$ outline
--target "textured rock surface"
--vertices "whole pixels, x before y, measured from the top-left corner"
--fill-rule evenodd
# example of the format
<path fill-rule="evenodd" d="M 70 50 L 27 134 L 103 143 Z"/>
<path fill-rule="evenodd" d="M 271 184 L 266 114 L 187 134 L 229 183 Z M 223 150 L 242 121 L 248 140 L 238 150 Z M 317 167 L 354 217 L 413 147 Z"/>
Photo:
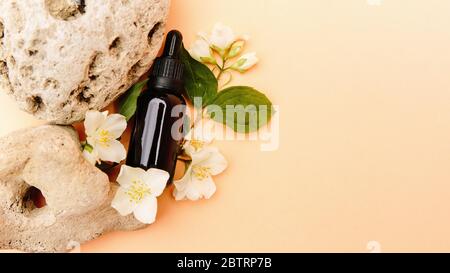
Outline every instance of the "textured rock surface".
<path fill-rule="evenodd" d="M 149 69 L 162 43 L 164 28 L 170 0 L 0 0 L 0 88 L 12 96 L 18 103 L 21 108 L 33 114 L 39 118 L 60 124 L 69 124 L 82 119 L 86 111 L 90 109 L 98 110 L 106 106 L 124 92 Z"/>
<path fill-rule="evenodd" d="M 0 139 L 0 249 L 16 249 L 28 252 L 66 252 L 69 242 L 73 241 L 82 243 L 95 238 L 107 232 L 115 230 L 134 230 L 144 227 L 138 222 L 132 217 L 122 217 L 109 205 L 117 189 L 116 185 L 110 184 L 106 175 L 83 159 L 80 149 L 79 140 L 74 130 L 70 127 L 54 126 L 47 125 L 16 132 Z M 42 208 L 36 208 L 33 202 L 29 199 L 30 189 L 40 189 L 48 204 Z"/>

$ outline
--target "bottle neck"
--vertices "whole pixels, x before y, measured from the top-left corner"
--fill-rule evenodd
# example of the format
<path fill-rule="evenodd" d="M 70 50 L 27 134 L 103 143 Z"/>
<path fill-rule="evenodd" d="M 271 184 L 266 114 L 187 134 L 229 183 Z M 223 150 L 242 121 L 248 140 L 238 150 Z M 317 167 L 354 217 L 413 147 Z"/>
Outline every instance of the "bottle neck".
<path fill-rule="evenodd" d="M 179 80 L 175 80 L 171 78 L 163 77 L 159 77 L 151 76 L 149 79 L 148 85 L 149 89 L 160 89 L 171 90 L 172 92 L 173 93 L 181 95 L 182 94 L 183 86 L 183 81 Z"/>

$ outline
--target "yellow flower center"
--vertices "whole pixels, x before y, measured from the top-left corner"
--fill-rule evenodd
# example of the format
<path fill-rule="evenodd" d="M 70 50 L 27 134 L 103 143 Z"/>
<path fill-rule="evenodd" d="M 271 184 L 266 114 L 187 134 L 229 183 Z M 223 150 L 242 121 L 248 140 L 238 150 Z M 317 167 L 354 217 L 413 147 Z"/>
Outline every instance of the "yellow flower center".
<path fill-rule="evenodd" d="M 131 202 L 137 203 L 137 204 L 141 203 L 143 199 L 151 194 L 151 190 L 150 189 L 143 181 L 139 180 L 133 180 L 131 186 L 126 193 L 129 197 Z"/>
<path fill-rule="evenodd" d="M 200 180 L 204 180 L 211 176 L 210 168 L 209 167 L 199 166 L 194 166 L 193 169 L 193 175 Z"/>
<path fill-rule="evenodd" d="M 205 142 L 204 141 L 196 140 L 191 140 L 190 142 L 191 146 L 196 150 L 194 151 L 199 151 L 201 149 L 205 146 Z"/>
<path fill-rule="evenodd" d="M 113 137 L 109 131 L 102 129 L 103 130 L 99 130 L 98 135 L 98 140 L 99 144 L 103 146 L 104 147 L 110 147 L 110 143 L 113 139 Z"/>

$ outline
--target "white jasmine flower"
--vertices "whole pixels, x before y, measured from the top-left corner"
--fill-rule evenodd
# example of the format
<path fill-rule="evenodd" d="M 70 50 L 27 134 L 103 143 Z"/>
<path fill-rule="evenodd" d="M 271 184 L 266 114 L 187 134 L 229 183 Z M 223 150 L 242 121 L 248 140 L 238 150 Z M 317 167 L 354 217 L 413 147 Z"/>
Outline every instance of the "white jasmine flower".
<path fill-rule="evenodd" d="M 101 160 L 111 162 L 119 163 L 126 158 L 126 151 L 123 145 L 117 140 L 123 133 L 127 127 L 126 118 L 119 114 L 108 115 L 108 112 L 89 111 L 87 112 L 84 124 L 87 137 L 87 145 L 86 145 L 83 153 L 88 161 L 93 162 L 97 162 Z"/>
<path fill-rule="evenodd" d="M 186 142 L 183 149 L 188 156 L 191 156 L 207 147 L 214 140 L 214 136 L 213 132 L 215 124 L 212 120 L 202 120 L 202 122 L 197 124 L 194 129 L 189 131 L 189 133 L 185 136 Z"/>
<path fill-rule="evenodd" d="M 216 186 L 212 177 L 221 173 L 227 168 L 228 164 L 226 160 L 216 147 L 207 147 L 198 151 L 191 155 L 192 161 L 185 175 L 181 180 L 174 182 L 175 188 L 173 194 L 176 200 L 178 201 L 187 199 L 192 201 L 196 201 L 203 198 L 210 199 L 216 191 Z"/>
<path fill-rule="evenodd" d="M 145 224 L 151 224 L 155 222 L 157 211 L 157 199 L 163 192 L 170 177 L 169 173 L 165 171 L 157 169 L 151 169 L 147 171 L 139 168 L 134 168 L 123 165 L 117 180 L 120 186 L 112 203 L 112 207 L 118 211 L 123 217 L 133 213 L 136 219 Z"/>
<path fill-rule="evenodd" d="M 185 154 L 189 156 L 192 160 L 184 176 L 181 180 L 174 182 L 175 188 L 173 194 L 176 200 L 180 201 L 187 199 L 193 201 L 203 198 L 210 199 L 216 191 L 216 186 L 212 178 L 212 176 L 219 174 L 225 170 L 228 164 L 226 160 L 217 148 L 209 146 L 215 138 L 213 132 L 215 124 L 212 120 L 203 120 L 193 128 L 185 138 L 187 140 L 183 148 Z"/>
<path fill-rule="evenodd" d="M 207 41 L 203 39 L 198 39 L 200 40 L 195 41 L 190 50 L 190 55 L 195 59 L 200 62 L 212 64 L 216 64 L 217 63 L 215 58 L 213 57 L 213 53 L 211 48 Z"/>
<path fill-rule="evenodd" d="M 229 49 L 231 45 L 235 42 L 237 38 L 234 32 L 230 27 L 226 26 L 221 23 L 217 23 L 213 28 L 212 33 L 208 40 L 211 46 L 218 51 L 222 53 Z"/>
<path fill-rule="evenodd" d="M 238 59 L 237 61 L 231 68 L 240 72 L 244 72 L 248 70 L 257 64 L 259 60 L 255 52 L 251 52 L 253 53 L 249 53 L 245 54 Z"/>

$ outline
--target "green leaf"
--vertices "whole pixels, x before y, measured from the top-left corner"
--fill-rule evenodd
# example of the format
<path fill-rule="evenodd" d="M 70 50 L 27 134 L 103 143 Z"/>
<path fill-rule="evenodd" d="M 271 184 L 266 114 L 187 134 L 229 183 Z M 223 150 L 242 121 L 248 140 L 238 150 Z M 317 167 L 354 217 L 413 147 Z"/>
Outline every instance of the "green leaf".
<path fill-rule="evenodd" d="M 142 90 L 145 86 L 148 81 L 149 80 L 145 80 L 135 84 L 132 88 L 129 89 L 125 95 L 120 104 L 120 111 L 119 109 L 120 114 L 121 114 L 126 117 L 127 121 L 129 121 L 134 115 L 136 111 L 137 107 L 137 102 Z"/>
<path fill-rule="evenodd" d="M 207 108 L 207 111 L 211 118 L 228 126 L 238 133 L 249 133 L 257 131 L 271 120 L 274 111 L 271 101 L 262 93 L 251 87 L 243 86 L 234 86 L 221 91 Z M 219 110 L 221 110 L 223 114 L 221 116 Z"/>
<path fill-rule="evenodd" d="M 202 97 L 202 106 L 207 106 L 216 95 L 218 90 L 218 82 L 216 78 L 210 69 L 205 65 L 192 58 L 187 50 L 183 48 L 181 58 L 185 68 L 184 79 L 185 84 L 185 88 L 191 102 L 194 102 L 194 98 Z"/>

